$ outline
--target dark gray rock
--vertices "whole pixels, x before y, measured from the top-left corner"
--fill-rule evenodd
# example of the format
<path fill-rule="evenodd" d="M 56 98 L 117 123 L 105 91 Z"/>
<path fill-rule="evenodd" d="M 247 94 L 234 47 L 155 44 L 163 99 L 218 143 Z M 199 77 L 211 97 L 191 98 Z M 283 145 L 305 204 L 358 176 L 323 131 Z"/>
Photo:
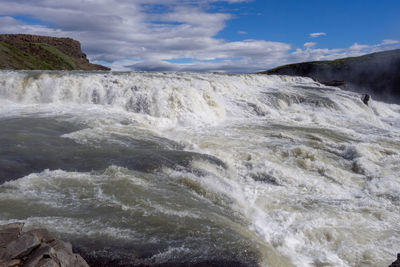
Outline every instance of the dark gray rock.
<path fill-rule="evenodd" d="M 390 265 L 387 267 L 400 267 L 400 253 L 398 253 L 397 256 L 397 260 L 395 261 Z"/>
<path fill-rule="evenodd" d="M 331 81 L 327 81 L 323 82 L 325 81 L 319 82 L 325 85 L 330 86 L 338 87 L 344 89 L 346 88 L 346 82 L 344 81 L 333 80 Z"/>
<path fill-rule="evenodd" d="M 369 94 L 365 94 L 362 99 L 363 103 L 368 106 L 368 103 L 370 99 L 370 95 Z"/>

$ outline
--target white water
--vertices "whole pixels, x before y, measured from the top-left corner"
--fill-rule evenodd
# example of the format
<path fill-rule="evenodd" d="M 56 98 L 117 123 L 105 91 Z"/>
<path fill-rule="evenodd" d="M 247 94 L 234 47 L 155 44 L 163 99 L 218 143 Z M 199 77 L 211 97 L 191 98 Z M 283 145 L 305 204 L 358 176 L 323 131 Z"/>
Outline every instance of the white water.
<path fill-rule="evenodd" d="M 139 173 L 131 173 L 111 165 L 104 174 L 69 172 L 61 170 L 49 170 L 5 183 L 0 190 L 0 207 L 6 209 L 6 203 L 34 202 L 43 209 L 47 207 L 62 209 L 72 213 L 85 209 L 74 206 L 109 205 L 138 216 L 138 212 L 193 219 L 216 215 L 219 208 L 226 209 L 234 218 L 220 214 L 214 221 L 226 216 L 230 226 L 242 236 L 256 243 L 261 255 L 260 265 L 333 266 L 384 266 L 393 261 L 400 247 L 400 106 L 371 101 L 369 106 L 364 105 L 357 94 L 323 86 L 305 78 L 279 76 L 161 73 L 11 72 L 1 71 L 0 76 L 0 118 L 54 118 L 86 126 L 81 130 L 62 135 L 81 144 L 98 145 L 105 143 L 129 146 L 129 139 L 159 142 L 161 137 L 174 141 L 188 151 L 215 156 L 227 165 L 227 170 L 200 159 L 191 162 L 191 167 L 202 170 L 205 174 L 200 176 L 187 171 L 165 167 L 154 175 L 168 177 L 168 182 L 157 182 Z M 10 221 L 25 218 L 29 225 L 45 226 L 63 234 L 68 234 L 84 228 L 79 234 L 94 238 L 144 240 L 139 231 L 133 227 L 110 225 L 102 221 L 91 222 L 83 215 L 60 217 L 29 214 L 30 210 L 14 212 L 12 208 L 1 214 L 0 221 Z M 110 177 L 132 184 L 144 192 L 145 203 L 140 205 L 129 200 L 120 198 L 118 190 L 111 192 L 102 186 L 109 182 Z M 168 187 L 169 183 L 178 184 L 184 198 L 187 191 L 200 198 L 192 203 L 180 203 L 179 197 L 162 201 L 164 186 Z M 167 262 L 171 255 L 186 255 L 190 249 L 186 247 L 172 247 L 166 251 L 152 256 L 152 262 Z"/>

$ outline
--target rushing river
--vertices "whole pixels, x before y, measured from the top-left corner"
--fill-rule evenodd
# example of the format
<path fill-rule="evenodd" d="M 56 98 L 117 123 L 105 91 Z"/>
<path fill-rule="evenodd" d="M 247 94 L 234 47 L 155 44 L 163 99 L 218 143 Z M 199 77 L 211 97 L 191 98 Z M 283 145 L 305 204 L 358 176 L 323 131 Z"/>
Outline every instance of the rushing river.
<path fill-rule="evenodd" d="M 82 253 L 96 257 L 113 260 L 115 265 L 151 265 L 280 266 L 388 266 L 400 250 L 400 107 L 372 100 L 367 107 L 357 94 L 321 85 L 307 78 L 281 76 L 180 73 L 140 73 L 0 71 L 0 223 L 24 221 L 27 228 L 44 227 L 60 237 L 69 241 Z"/>

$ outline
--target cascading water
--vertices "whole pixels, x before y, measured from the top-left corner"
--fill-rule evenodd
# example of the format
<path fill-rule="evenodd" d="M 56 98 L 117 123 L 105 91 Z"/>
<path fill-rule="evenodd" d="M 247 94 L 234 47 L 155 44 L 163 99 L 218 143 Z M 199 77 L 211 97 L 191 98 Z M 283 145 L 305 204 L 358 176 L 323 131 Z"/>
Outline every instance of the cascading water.
<path fill-rule="evenodd" d="M 192 265 L 199 264 L 243 266 L 384 266 L 392 262 L 400 248 L 400 106 L 373 101 L 366 107 L 357 94 L 321 85 L 307 78 L 280 76 L 177 73 L 135 73 L 0 71 L 0 223 L 24 220 L 27 227 L 44 227 L 73 243 L 81 253 L 111 260 L 116 265 Z"/>

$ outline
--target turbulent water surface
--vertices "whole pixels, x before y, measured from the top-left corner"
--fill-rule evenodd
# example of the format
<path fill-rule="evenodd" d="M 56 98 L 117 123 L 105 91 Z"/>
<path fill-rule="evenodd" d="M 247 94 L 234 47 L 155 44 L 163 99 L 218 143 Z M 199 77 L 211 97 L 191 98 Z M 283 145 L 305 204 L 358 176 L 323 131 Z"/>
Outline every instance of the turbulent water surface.
<path fill-rule="evenodd" d="M 366 107 L 357 94 L 318 84 L 309 79 L 283 76 L 162 73 L 19 72 L 2 71 L 0 77 L 0 223 L 24 220 L 28 228 L 44 227 L 72 243 L 80 252 L 114 260 L 115 265 L 184 265 L 207 264 L 237 266 L 385 266 L 393 261 L 400 248 L 400 106 L 373 101 Z"/>

